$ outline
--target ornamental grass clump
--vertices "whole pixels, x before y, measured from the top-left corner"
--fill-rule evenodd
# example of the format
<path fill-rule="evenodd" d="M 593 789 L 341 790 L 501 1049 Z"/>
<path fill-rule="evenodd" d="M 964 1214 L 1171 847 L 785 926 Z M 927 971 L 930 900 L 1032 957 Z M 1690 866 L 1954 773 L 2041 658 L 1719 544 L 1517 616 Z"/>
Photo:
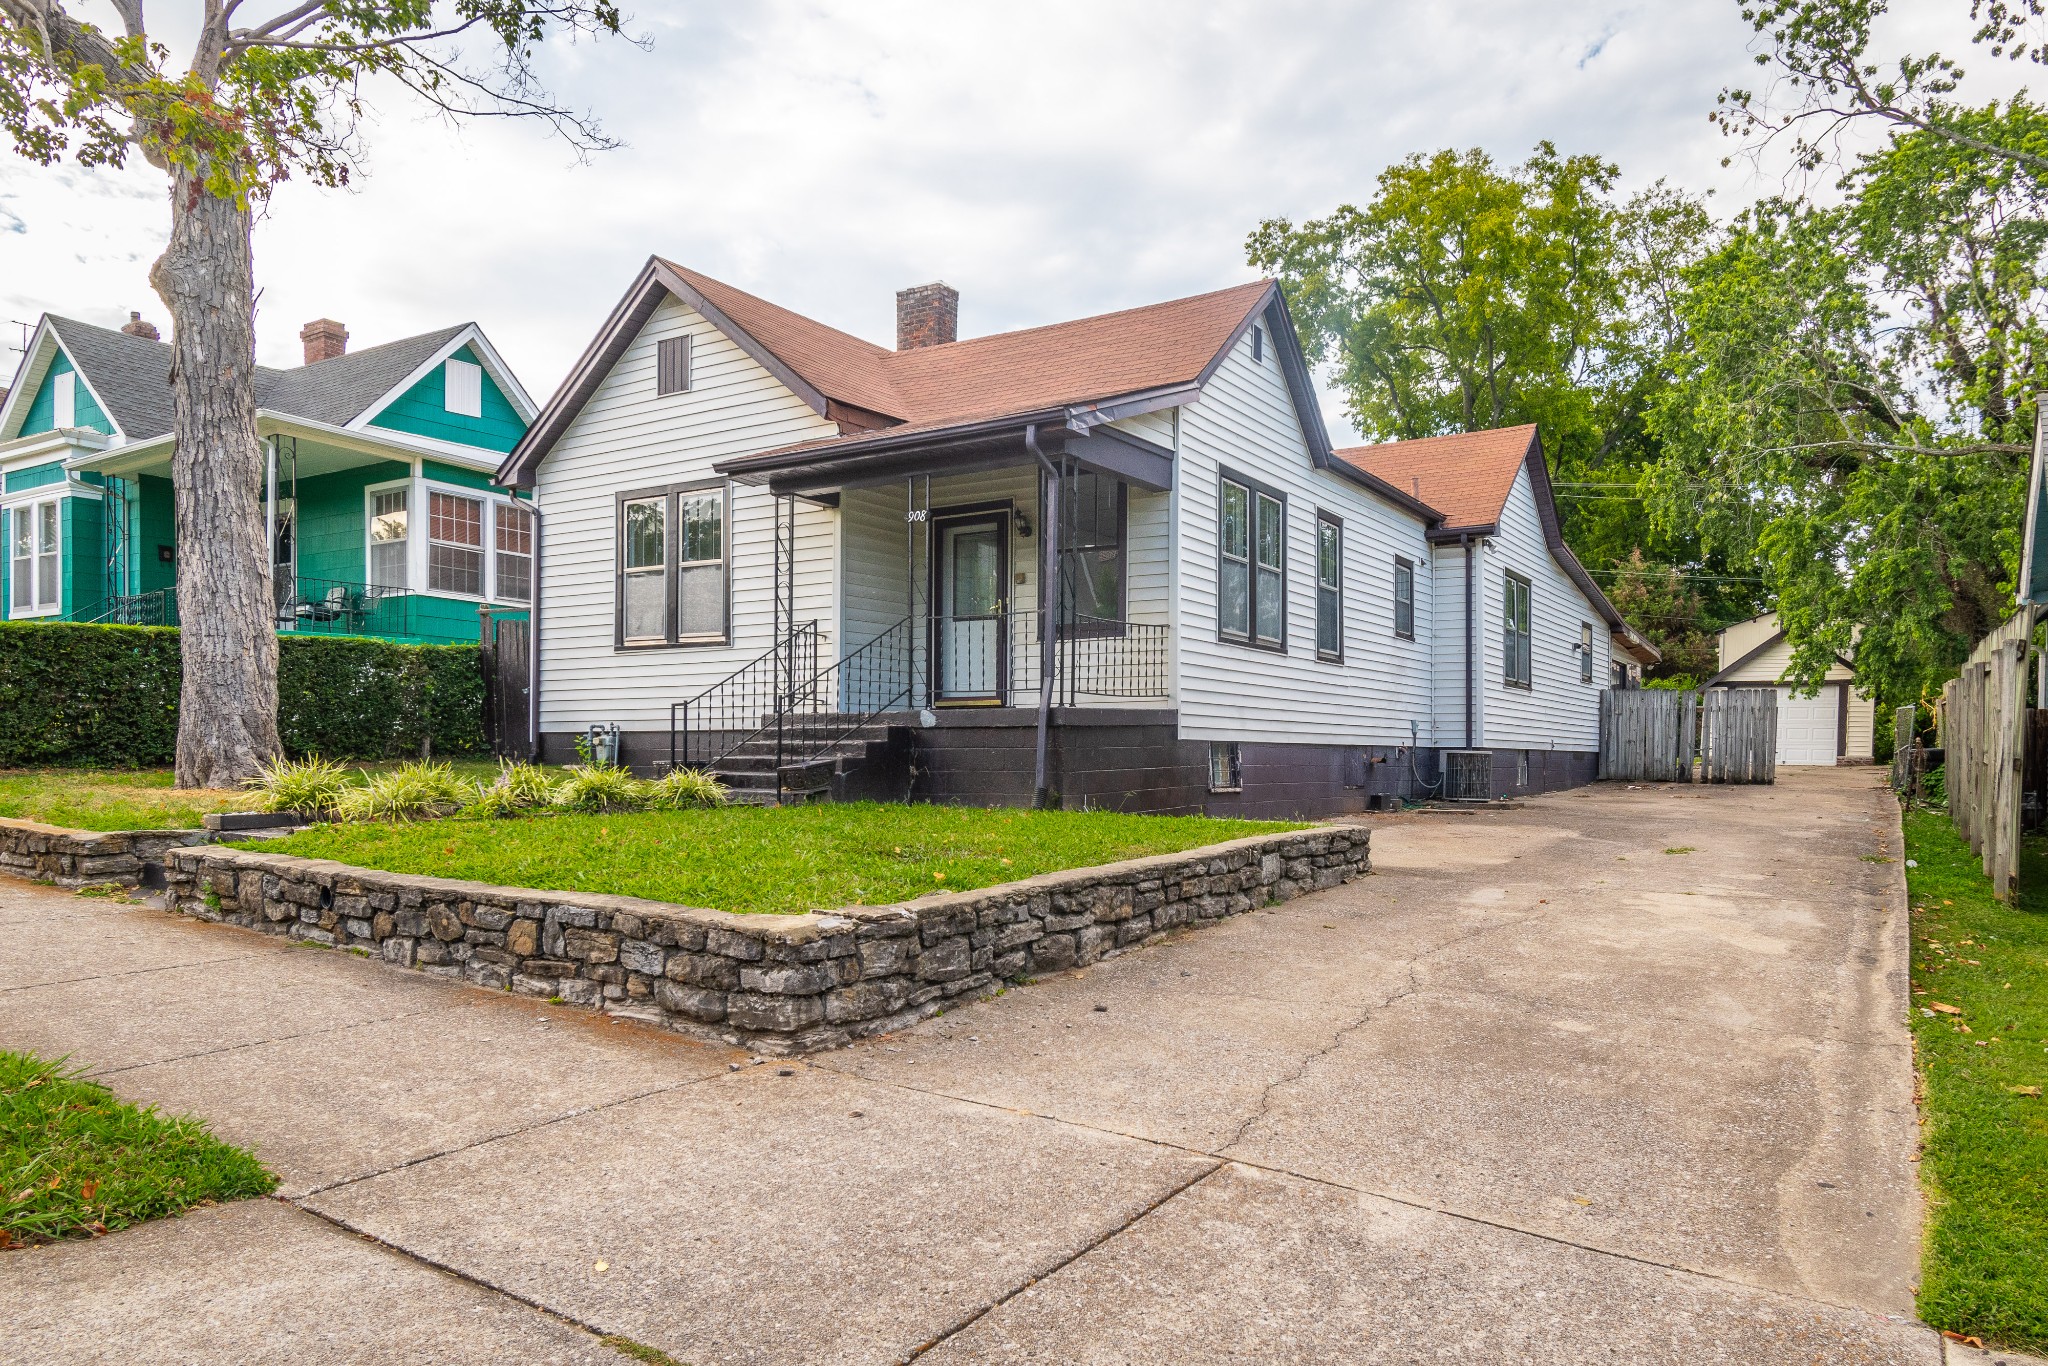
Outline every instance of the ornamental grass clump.
<path fill-rule="evenodd" d="M 296 812 L 315 822 L 333 819 L 337 806 L 352 785 L 349 775 L 342 766 L 315 755 L 302 760 L 276 759 L 265 764 L 262 773 L 248 784 L 256 793 L 255 805 L 268 812 Z"/>
<path fill-rule="evenodd" d="M 648 785 L 634 778 L 628 770 L 615 764 L 593 762 L 570 766 L 555 790 L 554 803 L 558 809 L 588 813 L 636 812 L 645 809 L 648 804 Z"/>
<path fill-rule="evenodd" d="M 729 800 L 729 789 L 710 773 L 686 768 L 676 768 L 648 785 L 647 808 L 653 810 L 679 810 L 725 806 Z"/>
<path fill-rule="evenodd" d="M 496 780 L 487 786 L 482 786 L 464 807 L 461 814 L 466 817 L 483 819 L 519 816 L 553 806 L 557 790 L 557 780 L 538 764 L 506 762 L 502 764 Z"/>
<path fill-rule="evenodd" d="M 450 764 L 414 761 L 369 778 L 365 784 L 345 790 L 335 805 L 336 818 L 347 821 L 406 821 L 450 816 L 474 800 L 477 789 L 456 776 Z"/>

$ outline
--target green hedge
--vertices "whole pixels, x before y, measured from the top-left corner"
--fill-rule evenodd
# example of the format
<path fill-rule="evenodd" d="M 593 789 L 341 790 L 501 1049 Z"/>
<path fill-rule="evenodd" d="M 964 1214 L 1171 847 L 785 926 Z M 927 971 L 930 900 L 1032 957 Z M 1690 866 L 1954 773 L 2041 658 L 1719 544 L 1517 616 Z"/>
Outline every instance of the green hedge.
<path fill-rule="evenodd" d="M 175 628 L 86 625 L 0 621 L 0 767 L 64 764 L 156 768 L 174 762 L 180 677 L 179 631 Z M 484 752 L 484 684 L 477 646 L 413 646 L 362 638 L 286 637 L 280 637 L 280 731 L 287 753 L 345 759 L 416 757 L 428 740 L 435 755 Z"/>

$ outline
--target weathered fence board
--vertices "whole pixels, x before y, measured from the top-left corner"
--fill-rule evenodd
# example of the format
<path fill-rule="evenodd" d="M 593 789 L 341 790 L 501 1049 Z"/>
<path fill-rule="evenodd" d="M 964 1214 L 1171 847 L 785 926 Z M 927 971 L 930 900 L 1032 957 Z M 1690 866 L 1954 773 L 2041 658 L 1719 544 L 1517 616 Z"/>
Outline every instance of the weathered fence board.
<path fill-rule="evenodd" d="M 1978 854 L 1997 897 L 2009 899 L 2018 871 L 2027 699 L 2026 658 L 2035 621 L 2035 608 L 2026 606 L 1980 642 L 1954 680 L 1944 686 L 1939 717 L 1941 745 L 1945 751 L 1945 775 L 1952 823 Z"/>
<path fill-rule="evenodd" d="M 1700 760 L 1698 781 L 1722 783 L 1770 783 L 1775 781 L 1776 697 L 1775 689 L 1717 689 L 1707 691 L 1609 690 L 1603 693 L 1601 777 L 1625 781 L 1693 782 L 1695 759 Z"/>

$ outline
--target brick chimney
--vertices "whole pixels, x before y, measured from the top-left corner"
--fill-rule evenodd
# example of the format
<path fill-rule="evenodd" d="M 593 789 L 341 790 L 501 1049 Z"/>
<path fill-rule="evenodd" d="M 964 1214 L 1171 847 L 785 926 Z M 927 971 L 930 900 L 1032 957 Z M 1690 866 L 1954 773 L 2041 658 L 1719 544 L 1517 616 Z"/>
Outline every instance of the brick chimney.
<path fill-rule="evenodd" d="M 959 292 L 941 281 L 897 291 L 897 351 L 905 351 L 911 349 L 952 343 L 957 340 Z"/>
<path fill-rule="evenodd" d="M 304 325 L 300 335 L 304 350 L 304 364 L 309 365 L 339 357 L 346 353 L 349 335 L 343 323 L 329 319 L 319 319 Z"/>
<path fill-rule="evenodd" d="M 131 311 L 130 321 L 122 326 L 120 330 L 126 334 L 153 341 L 161 340 L 159 330 L 151 323 L 143 320 L 139 311 Z"/>

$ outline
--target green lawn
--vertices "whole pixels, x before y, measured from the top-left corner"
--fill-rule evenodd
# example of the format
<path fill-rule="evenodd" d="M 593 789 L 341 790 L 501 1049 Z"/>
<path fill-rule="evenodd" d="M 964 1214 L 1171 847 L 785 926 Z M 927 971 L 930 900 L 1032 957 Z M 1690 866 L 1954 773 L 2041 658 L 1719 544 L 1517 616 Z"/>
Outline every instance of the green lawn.
<path fill-rule="evenodd" d="M 1931 1198 L 1918 1309 L 1933 1326 L 2017 1349 L 2048 1349 L 2048 845 L 2030 840 L 2023 854 L 2020 897 L 2014 907 L 1997 904 L 1975 858 L 1942 814 L 1911 810 L 1904 817 L 1912 915 L 1912 1024 L 1922 1081 L 1923 1137 L 1922 1175 Z"/>
<path fill-rule="evenodd" d="M 91 830 L 198 828 L 205 813 L 250 809 L 249 794 L 232 790 L 176 790 L 169 769 L 117 770 L 70 768 L 0 770 L 0 817 L 27 819 L 67 828 Z M 487 781 L 497 772 L 494 761 L 454 761 L 457 773 Z M 395 766 L 385 762 L 363 765 L 372 771 Z"/>
<path fill-rule="evenodd" d="M 268 1195 L 278 1183 L 252 1156 L 213 1137 L 199 1120 L 169 1117 L 119 1101 L 102 1086 L 67 1074 L 60 1066 L 20 1053 L 0 1051 L 0 1248 L 110 1232 L 138 1222 L 176 1214 L 194 1205 Z"/>
<path fill-rule="evenodd" d="M 331 859 L 355 865 L 517 886 L 617 894 L 738 912 L 787 912 L 895 902 L 935 891 L 974 889 L 1040 873 L 1201 846 L 1252 834 L 1299 828 L 1296 824 L 1117 814 L 907 805 L 823 804 L 775 809 L 747 807 L 617 815 L 552 815 L 501 821 L 444 820 L 407 825 L 326 825 L 259 846 L 265 851 Z"/>

